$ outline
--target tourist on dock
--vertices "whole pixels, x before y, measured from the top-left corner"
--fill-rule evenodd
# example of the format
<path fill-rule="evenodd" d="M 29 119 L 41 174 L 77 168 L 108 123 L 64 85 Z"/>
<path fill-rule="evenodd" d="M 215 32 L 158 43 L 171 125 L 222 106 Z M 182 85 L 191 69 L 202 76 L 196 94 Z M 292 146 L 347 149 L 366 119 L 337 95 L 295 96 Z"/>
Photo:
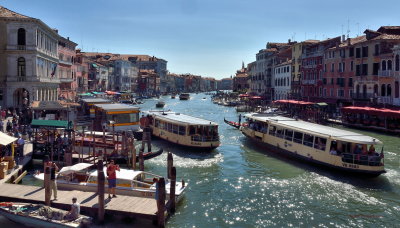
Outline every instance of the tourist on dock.
<path fill-rule="evenodd" d="M 75 197 L 72 198 L 72 203 L 70 211 L 68 212 L 67 213 L 64 218 L 65 220 L 72 221 L 78 219 L 80 214 L 80 205 L 81 204 L 77 203 L 77 198 Z"/>
<path fill-rule="evenodd" d="M 52 192 L 53 190 L 54 195 L 54 199 L 56 202 L 57 198 L 57 187 L 55 175 L 55 172 L 58 171 L 58 167 L 54 162 L 50 161 L 49 157 L 46 154 L 45 158 L 44 167 L 44 172 L 48 166 L 50 169 L 50 188 Z"/>
<path fill-rule="evenodd" d="M 6 126 L 6 130 L 7 132 L 11 132 L 12 128 L 12 122 L 9 120 L 8 119 Z"/>
<path fill-rule="evenodd" d="M 4 123 L 2 119 L 0 122 L 0 131 L 3 132 L 4 132 Z"/>
<path fill-rule="evenodd" d="M 23 136 L 19 136 L 17 142 L 17 153 L 19 158 L 22 158 L 23 156 L 23 151 L 25 143 L 25 140 L 21 137 Z"/>
<path fill-rule="evenodd" d="M 107 176 L 109 192 L 109 196 L 107 197 L 111 198 L 111 193 L 115 199 L 116 196 L 115 192 L 116 184 L 116 172 L 117 170 L 120 171 L 120 169 L 118 165 L 115 165 L 115 164 L 114 160 L 111 160 L 109 165 L 107 167 Z"/>

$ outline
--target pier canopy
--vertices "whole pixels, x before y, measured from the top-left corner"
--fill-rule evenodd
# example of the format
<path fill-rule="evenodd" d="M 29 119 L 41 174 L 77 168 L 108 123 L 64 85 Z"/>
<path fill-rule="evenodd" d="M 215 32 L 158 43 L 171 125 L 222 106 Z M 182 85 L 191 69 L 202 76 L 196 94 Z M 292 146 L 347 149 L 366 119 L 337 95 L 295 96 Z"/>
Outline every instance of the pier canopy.
<path fill-rule="evenodd" d="M 400 118 L 400 110 L 398 110 L 383 108 L 363 107 L 353 106 L 349 106 L 347 107 L 343 107 L 342 110 L 343 113 L 362 114 L 377 115 L 387 117 L 391 117 Z"/>
<path fill-rule="evenodd" d="M 273 103 L 278 104 L 291 104 L 306 105 L 311 105 L 315 103 L 311 102 L 304 101 L 290 100 L 275 100 L 277 101 L 273 101 Z M 322 102 L 321 104 L 323 105 Z"/>
<path fill-rule="evenodd" d="M 33 128 L 41 128 L 50 129 L 63 128 L 68 129 L 72 126 L 70 126 L 68 121 L 60 120 L 42 120 L 34 119 L 33 121 L 32 119 L 31 126 Z"/>
<path fill-rule="evenodd" d="M 10 136 L 2 132 L 0 132 L 0 145 L 6 146 L 7 145 L 8 145 L 13 142 L 17 140 L 17 138 Z"/>

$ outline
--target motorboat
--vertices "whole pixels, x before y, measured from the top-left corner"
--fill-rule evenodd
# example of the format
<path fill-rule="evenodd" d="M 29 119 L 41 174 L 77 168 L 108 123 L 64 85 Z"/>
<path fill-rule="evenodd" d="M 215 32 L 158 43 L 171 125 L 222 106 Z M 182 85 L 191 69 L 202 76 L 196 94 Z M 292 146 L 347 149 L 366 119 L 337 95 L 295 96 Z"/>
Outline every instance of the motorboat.
<path fill-rule="evenodd" d="M 81 215 L 77 219 L 73 220 L 65 220 L 64 217 L 68 211 L 57 209 L 43 205 L 39 204 L 22 203 L 6 202 L 0 202 L 0 215 L 1 215 L 14 222 L 21 224 L 26 227 L 36 227 L 40 228 L 44 227 L 53 228 L 82 227 L 86 227 L 92 224 L 92 218 L 87 216 Z"/>
<path fill-rule="evenodd" d="M 158 101 L 156 104 L 156 108 L 163 108 L 165 106 L 165 102 L 163 101 Z"/>
<path fill-rule="evenodd" d="M 116 188 L 116 194 L 121 195 L 133 196 L 150 198 L 154 198 L 156 193 L 156 180 L 162 177 L 148 172 L 125 169 L 122 168 L 118 171 L 116 171 L 117 183 Z M 98 170 L 93 168 L 93 164 L 85 163 L 79 163 L 72 166 L 63 167 L 56 175 L 56 180 L 58 188 L 64 190 L 75 190 L 91 192 L 97 192 L 97 182 Z M 175 191 L 176 201 L 179 201 L 184 194 L 184 193 L 188 185 L 181 182 L 176 182 L 176 186 Z M 166 177 L 166 192 L 168 198 L 169 196 L 170 186 L 171 182 Z M 40 180 L 44 180 L 44 173 L 38 173 L 33 176 Z M 108 192 L 108 185 L 105 186 L 105 191 Z M 106 176 L 106 172 L 106 166 L 104 172 Z"/>

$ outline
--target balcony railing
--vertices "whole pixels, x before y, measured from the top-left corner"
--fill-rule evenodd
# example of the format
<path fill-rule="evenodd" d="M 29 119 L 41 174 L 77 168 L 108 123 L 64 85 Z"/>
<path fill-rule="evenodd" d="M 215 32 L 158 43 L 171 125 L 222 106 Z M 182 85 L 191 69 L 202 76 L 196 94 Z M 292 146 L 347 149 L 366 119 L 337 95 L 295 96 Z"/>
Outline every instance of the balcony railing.
<path fill-rule="evenodd" d="M 364 100 L 368 100 L 372 98 L 374 98 L 374 94 L 372 93 L 364 93 L 360 92 L 362 93 L 352 93 L 352 97 L 353 99 Z"/>
<path fill-rule="evenodd" d="M 393 70 L 379 70 L 378 72 L 378 76 L 391 77 L 395 76 L 394 75 L 394 74 Z"/>
<path fill-rule="evenodd" d="M 17 50 L 26 50 L 26 45 L 17 45 Z"/>

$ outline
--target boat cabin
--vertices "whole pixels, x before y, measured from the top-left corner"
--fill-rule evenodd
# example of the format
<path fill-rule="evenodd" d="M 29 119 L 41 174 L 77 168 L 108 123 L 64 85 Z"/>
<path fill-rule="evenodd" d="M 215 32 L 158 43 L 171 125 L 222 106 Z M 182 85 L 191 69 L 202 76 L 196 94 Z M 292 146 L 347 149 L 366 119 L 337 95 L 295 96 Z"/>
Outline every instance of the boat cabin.
<path fill-rule="evenodd" d="M 97 104 L 111 104 L 112 102 L 113 101 L 101 98 L 88 98 L 86 99 L 81 99 L 82 106 L 83 110 L 82 111 L 84 115 L 87 115 L 94 119 L 95 116 L 95 110 L 94 106 Z"/>
<path fill-rule="evenodd" d="M 95 107 L 95 119 L 97 123 L 102 123 L 95 126 L 96 131 L 101 131 L 103 126 L 105 126 L 107 131 L 124 131 L 129 130 L 136 131 L 140 129 L 139 118 L 140 108 L 135 106 L 123 104 L 97 104 L 93 107 Z"/>
<path fill-rule="evenodd" d="M 357 133 L 294 119 L 281 116 L 277 116 L 265 114 L 248 114 L 243 128 L 247 128 L 251 137 L 274 145 L 278 145 L 291 152 L 299 153 L 303 153 L 316 159 L 320 157 L 321 161 L 334 162 L 339 159 L 331 159 L 337 156 L 344 163 L 357 165 L 372 166 L 384 166 L 383 161 L 383 150 L 379 154 L 375 146 L 382 143 L 378 139 Z"/>

